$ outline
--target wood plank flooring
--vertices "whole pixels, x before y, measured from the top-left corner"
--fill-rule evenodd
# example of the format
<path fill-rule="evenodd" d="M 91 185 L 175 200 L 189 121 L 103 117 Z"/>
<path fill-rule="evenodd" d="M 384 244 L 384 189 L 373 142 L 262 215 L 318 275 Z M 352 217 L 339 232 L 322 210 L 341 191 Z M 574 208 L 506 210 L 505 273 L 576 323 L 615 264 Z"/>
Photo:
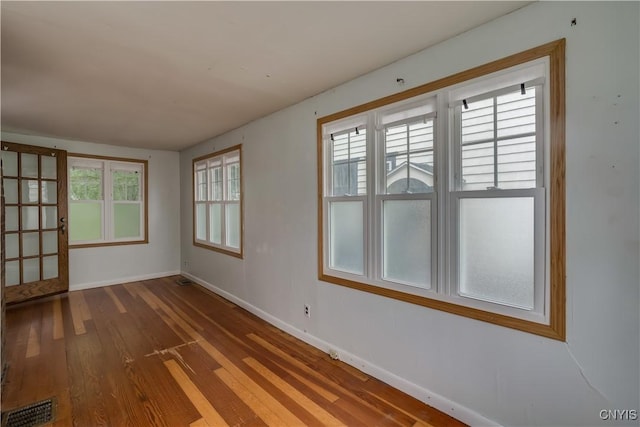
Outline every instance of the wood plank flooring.
<path fill-rule="evenodd" d="M 7 360 L 9 367 L 1 401 L 3 412 L 51 397 L 57 400 L 55 426 L 437 426 L 459 426 L 460 422 L 361 372 L 292 337 L 228 301 L 196 285 L 178 286 L 174 277 L 74 292 L 9 308 L 7 312 Z"/>

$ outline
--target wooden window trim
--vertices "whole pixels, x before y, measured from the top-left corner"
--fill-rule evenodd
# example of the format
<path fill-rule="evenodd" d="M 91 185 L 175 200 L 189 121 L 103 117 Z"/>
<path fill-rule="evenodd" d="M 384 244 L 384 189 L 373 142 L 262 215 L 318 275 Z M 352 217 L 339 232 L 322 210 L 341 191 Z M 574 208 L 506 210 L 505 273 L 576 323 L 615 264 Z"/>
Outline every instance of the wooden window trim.
<path fill-rule="evenodd" d="M 566 339 L 566 298 L 565 187 L 565 39 L 561 39 L 482 65 L 478 66 L 420 86 L 317 119 L 317 125 L 318 245 L 318 280 L 423 306 L 562 341 Z M 324 220 L 323 216 L 324 184 L 323 125 L 341 119 L 461 83 L 508 68 L 544 57 L 549 57 L 550 122 L 550 224 L 549 263 L 550 273 L 550 292 L 549 325 L 543 324 L 443 301 L 367 284 L 333 276 L 324 272 Z"/>
<path fill-rule="evenodd" d="M 69 249 L 76 249 L 102 247 L 131 245 L 149 244 L 149 231 L 148 192 L 148 160 L 119 157 L 93 155 L 78 153 L 68 153 L 68 158 L 83 158 L 97 160 L 119 162 L 139 163 L 143 165 L 144 174 L 143 175 L 143 184 L 144 188 L 143 192 L 144 220 L 144 239 L 127 241 L 93 243 L 83 244 L 69 244 Z"/>
<path fill-rule="evenodd" d="M 242 150 L 242 143 L 216 152 L 197 157 L 192 160 L 192 171 L 191 176 L 192 184 L 191 188 L 192 204 L 192 242 L 194 246 L 235 257 L 240 259 L 244 259 L 244 170 Z M 226 249 L 222 247 L 210 245 L 199 242 L 196 238 L 196 217 L 195 182 L 195 167 L 198 162 L 212 158 L 218 157 L 236 150 L 239 154 L 240 176 L 240 198 L 239 202 L 240 208 L 240 244 L 239 251 L 234 251 Z M 226 185 L 226 181 L 223 181 L 223 185 Z"/>

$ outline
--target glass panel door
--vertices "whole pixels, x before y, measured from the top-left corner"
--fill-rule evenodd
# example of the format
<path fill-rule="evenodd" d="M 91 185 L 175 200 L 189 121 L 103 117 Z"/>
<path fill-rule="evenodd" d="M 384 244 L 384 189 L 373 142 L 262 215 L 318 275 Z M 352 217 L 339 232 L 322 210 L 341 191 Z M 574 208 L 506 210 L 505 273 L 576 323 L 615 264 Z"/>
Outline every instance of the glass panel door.
<path fill-rule="evenodd" d="M 68 241 L 66 225 L 67 211 L 67 192 L 66 151 L 54 149 L 2 142 L 0 151 L 3 168 L 3 184 L 5 203 L 3 214 L 5 221 L 5 230 L 4 234 L 6 249 L 6 296 L 8 304 L 62 292 L 68 291 Z"/>

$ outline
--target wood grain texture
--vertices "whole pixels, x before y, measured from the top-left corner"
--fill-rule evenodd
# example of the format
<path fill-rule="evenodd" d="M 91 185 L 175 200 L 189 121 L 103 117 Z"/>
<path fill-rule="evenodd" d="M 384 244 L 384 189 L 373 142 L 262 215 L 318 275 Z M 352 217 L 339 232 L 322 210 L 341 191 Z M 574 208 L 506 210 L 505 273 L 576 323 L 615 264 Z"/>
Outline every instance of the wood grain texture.
<path fill-rule="evenodd" d="M 67 291 L 69 282 L 68 273 L 68 245 L 67 234 L 57 224 L 48 228 L 44 227 L 28 231 L 40 233 L 39 251 L 37 255 L 23 256 L 23 250 L 19 245 L 19 256 L 11 259 L 19 261 L 21 267 L 19 284 L 7 288 L 5 294 L 7 304 L 17 303 L 46 296 L 53 295 Z M 18 184 L 18 197 L 17 202 L 5 205 L 20 209 L 24 206 L 37 207 L 40 224 L 43 225 L 42 218 L 43 207 L 56 207 L 57 218 L 67 218 L 67 152 L 63 150 L 6 142 L 2 141 L 2 149 L 17 153 L 18 173 L 14 178 L 19 181 L 25 178 L 36 181 L 40 185 L 44 182 L 55 183 L 57 188 L 56 203 L 43 202 L 41 195 L 37 201 L 32 200 L 25 202 L 22 196 L 23 186 Z M 58 277 L 43 279 L 43 270 L 42 231 L 58 231 L 58 247 L 56 253 L 58 257 Z M 22 154 L 38 155 L 38 177 L 23 177 L 21 168 Z M 40 268 L 39 280 L 24 283 L 23 263 L 24 259 L 38 260 Z M 57 178 L 44 178 L 40 176 L 42 162 L 41 157 L 56 157 Z M 18 230 L 10 232 L 19 236 L 24 232 L 22 215 L 18 215 Z"/>
<path fill-rule="evenodd" d="M 324 353 L 299 341 L 233 304 L 198 287 L 177 285 L 173 277 L 73 292 L 66 295 L 13 306 L 7 312 L 7 359 L 10 365 L 2 395 L 2 409 L 7 410 L 55 396 L 58 402 L 55 426 L 257 426 L 372 426 L 460 426 L 458 421 L 351 367 L 332 360 Z"/>

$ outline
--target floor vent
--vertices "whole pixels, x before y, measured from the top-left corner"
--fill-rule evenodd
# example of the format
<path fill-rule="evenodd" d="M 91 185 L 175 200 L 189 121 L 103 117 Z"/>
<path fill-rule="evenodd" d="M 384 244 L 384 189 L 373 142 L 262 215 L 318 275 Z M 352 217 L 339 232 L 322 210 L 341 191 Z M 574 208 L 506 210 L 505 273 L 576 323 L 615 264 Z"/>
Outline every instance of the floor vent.
<path fill-rule="evenodd" d="M 193 283 L 194 282 L 189 279 L 185 278 L 181 278 L 176 281 L 179 285 L 184 286 L 190 285 L 193 284 Z"/>
<path fill-rule="evenodd" d="M 20 408 L 12 410 L 2 414 L 2 427 L 33 427 L 43 425 L 52 421 L 54 417 L 54 403 L 53 399 L 50 399 L 39 402 Z"/>

